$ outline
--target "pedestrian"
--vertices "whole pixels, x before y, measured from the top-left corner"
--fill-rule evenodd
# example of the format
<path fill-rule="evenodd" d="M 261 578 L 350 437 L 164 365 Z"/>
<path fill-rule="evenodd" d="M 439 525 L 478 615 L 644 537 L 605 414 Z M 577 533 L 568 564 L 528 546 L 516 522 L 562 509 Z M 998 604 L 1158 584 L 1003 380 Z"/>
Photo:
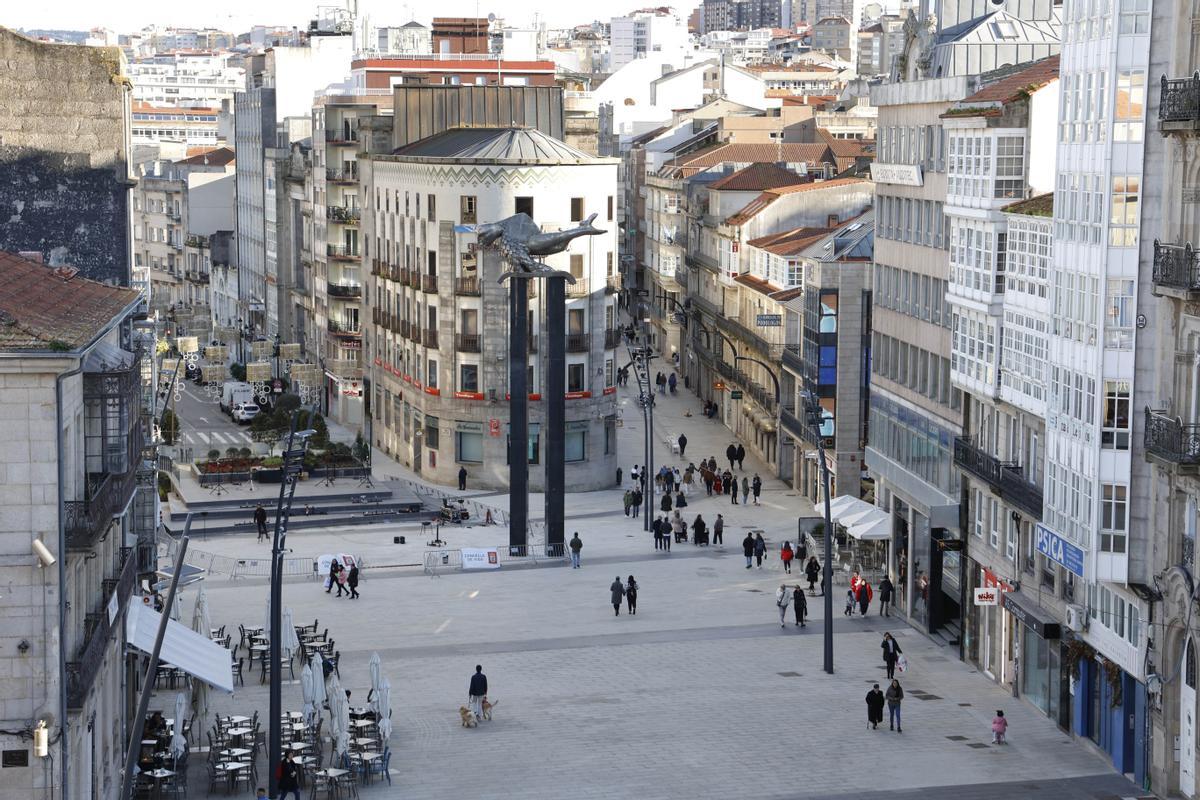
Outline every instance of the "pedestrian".
<path fill-rule="evenodd" d="M 676 508 L 681 508 L 686 507 L 688 503 L 682 488 L 679 488 L 675 496 L 675 504 Z"/>
<path fill-rule="evenodd" d="M 284 752 L 278 770 L 278 788 L 281 800 L 291 794 L 295 800 L 300 800 L 297 769 L 290 752 Z"/>
<path fill-rule="evenodd" d="M 635 519 L 639 517 L 644 498 L 642 491 L 636 488 L 633 490 L 632 515 Z"/>
<path fill-rule="evenodd" d="M 699 545 L 707 543 L 707 527 L 701 515 L 697 514 L 692 526 L 694 537 L 694 544 Z"/>
<path fill-rule="evenodd" d="M 739 443 L 736 448 L 736 459 L 738 463 L 738 470 L 744 470 L 745 447 Z"/>
<path fill-rule="evenodd" d="M 756 533 L 754 543 L 754 553 L 757 563 L 758 568 L 762 569 L 762 563 L 766 550 L 766 545 L 761 533 Z"/>
<path fill-rule="evenodd" d="M 488 691 L 488 684 L 486 676 L 483 674 L 481 665 L 476 665 L 475 670 L 475 674 L 471 676 L 469 687 L 469 708 L 475 715 L 477 720 L 482 718 L 482 702 Z"/>
<path fill-rule="evenodd" d="M 694 466 L 689 464 L 688 469 L 684 472 L 683 477 L 682 489 L 685 495 L 689 496 L 694 492 L 695 476 L 695 470 Z"/>
<path fill-rule="evenodd" d="M 782 544 L 781 553 L 781 559 L 785 573 L 790 574 L 790 567 L 794 554 L 790 542 L 786 541 Z"/>
<path fill-rule="evenodd" d="M 801 535 L 797 545 L 797 558 L 800 564 L 806 564 L 808 559 L 807 544 L 807 535 Z"/>
<path fill-rule="evenodd" d="M 614 608 L 615 616 L 619 616 L 619 611 L 625 592 L 624 585 L 618 575 L 614 580 L 610 587 L 611 597 L 611 601 Z"/>
<path fill-rule="evenodd" d="M 728 469 L 722 475 L 722 485 L 724 489 L 724 493 L 728 494 L 730 491 L 730 487 L 735 483 L 733 475 Z"/>
<path fill-rule="evenodd" d="M 636 463 L 631 470 L 631 478 L 634 483 L 638 484 L 640 480 L 640 474 L 639 467 Z"/>
<path fill-rule="evenodd" d="M 844 615 L 849 617 L 852 616 L 856 601 L 856 594 L 854 588 L 848 588 L 844 610 Z M 822 580 L 822 594 L 824 594 L 824 580 Z"/>
<path fill-rule="evenodd" d="M 339 565 L 336 559 L 331 561 L 330 569 L 326 583 L 326 593 L 330 593 L 337 580 L 337 576 L 339 569 Z"/>
<path fill-rule="evenodd" d="M 678 441 L 680 452 L 681 459 L 685 454 L 686 448 L 688 440 L 685 434 L 679 434 Z"/>
<path fill-rule="evenodd" d="M 623 495 L 624 516 L 629 517 L 632 504 L 633 494 L 632 490 L 627 489 Z"/>
<path fill-rule="evenodd" d="M 730 464 L 730 471 L 734 468 L 737 456 L 737 447 L 732 443 L 727 446 L 726 452 L 726 456 Z"/>
<path fill-rule="evenodd" d="M 759 498 L 762 487 L 762 481 L 759 475 L 755 474 L 751 483 L 751 488 L 755 505 L 759 505 Z"/>
<path fill-rule="evenodd" d="M 748 532 L 742 543 L 746 562 L 745 566 L 746 570 L 751 568 L 755 547 L 755 538 Z"/>
<path fill-rule="evenodd" d="M 573 537 L 569 543 L 571 554 L 571 559 L 573 568 L 580 568 L 580 554 L 583 544 L 578 532 L 574 532 Z"/>
<path fill-rule="evenodd" d="M 349 589 L 351 599 L 359 599 L 359 594 L 357 591 L 357 586 L 359 582 L 359 569 L 357 564 L 353 564 L 350 569 L 347 579 L 347 585 Z"/>
<path fill-rule="evenodd" d="M 344 565 L 338 570 L 338 584 L 337 586 L 338 592 L 336 596 L 340 597 L 344 596 L 349 597 L 350 593 L 346 585 L 348 578 L 348 571 Z"/>
<path fill-rule="evenodd" d="M 1003 710 L 996 710 L 996 717 L 992 720 L 993 744 L 1002 744 L 1006 743 L 1006 734 L 1008 723 Z"/>
<path fill-rule="evenodd" d="M 738 505 L 738 484 L 736 480 L 731 480 L 730 484 L 731 504 Z"/>
<path fill-rule="evenodd" d="M 901 705 L 904 695 L 903 690 L 897 680 L 893 679 L 886 693 L 886 698 L 889 714 L 889 729 L 894 729 L 897 733 L 902 733 L 901 716 Z"/>
<path fill-rule="evenodd" d="M 639 586 L 635 580 L 634 576 L 630 575 L 626 584 L 625 591 L 625 595 L 627 603 L 628 613 L 635 616 L 637 612 L 637 597 Z"/>
<path fill-rule="evenodd" d="M 258 541 L 262 542 L 268 537 L 266 524 L 267 520 L 267 512 L 262 504 L 258 504 L 253 515 L 254 521 L 257 527 L 258 535 Z"/>
<path fill-rule="evenodd" d="M 658 518 L 655 518 L 651 526 L 655 542 L 655 550 L 663 549 L 661 522 Z"/>
<path fill-rule="evenodd" d="M 806 596 L 801 587 L 798 583 L 794 588 L 793 593 L 793 605 L 795 616 L 795 625 L 802 627 L 806 627 L 805 620 L 808 610 Z"/>
<path fill-rule="evenodd" d="M 707 496 L 711 497 L 713 495 L 714 489 L 715 476 L 712 471 L 705 467 L 702 470 L 701 474 L 705 485 Z"/>
<path fill-rule="evenodd" d="M 665 492 L 660 502 L 660 509 L 664 512 L 668 512 L 672 510 L 672 496 L 669 492 Z"/>
<path fill-rule="evenodd" d="M 723 515 L 718 514 L 713 526 L 713 533 L 712 544 L 723 544 L 723 532 L 724 524 Z"/>
<path fill-rule="evenodd" d="M 671 548 L 672 532 L 672 528 L 670 520 L 665 515 L 662 519 L 661 524 L 665 549 L 670 552 Z"/>
<path fill-rule="evenodd" d="M 805 574 L 809 583 L 809 590 L 810 594 L 814 594 L 814 587 L 819 575 L 821 571 L 820 566 L 815 556 L 811 556 L 804 567 Z"/>
<path fill-rule="evenodd" d="M 857 596 L 861 616 L 866 616 L 868 613 L 869 605 L 873 597 L 873 590 L 869 582 L 864 579 L 860 583 Z"/>
<path fill-rule="evenodd" d="M 672 395 L 676 394 L 677 383 L 677 379 L 676 375 L 673 371 L 668 379 L 668 385 L 669 391 Z"/>
<path fill-rule="evenodd" d="M 866 696 L 866 701 L 868 713 L 868 727 L 872 729 L 877 729 L 879 724 L 883 719 L 883 710 L 885 702 L 885 696 L 876 682 Z"/>
<path fill-rule="evenodd" d="M 781 584 L 776 594 L 776 602 L 778 609 L 781 628 L 786 627 L 786 617 L 787 611 L 792 595 L 785 585 Z"/>
<path fill-rule="evenodd" d="M 882 655 L 885 664 L 888 679 L 893 679 L 895 675 L 896 664 L 902 652 L 902 650 L 899 645 L 890 633 L 885 632 L 883 639 L 881 643 Z"/>
<path fill-rule="evenodd" d="M 890 607 L 894 593 L 894 587 L 889 577 L 886 574 L 881 581 L 879 586 L 880 606 L 880 615 L 886 616 L 890 616 Z"/>
<path fill-rule="evenodd" d="M 719 475 L 714 475 L 713 487 L 713 491 L 718 494 L 724 494 L 727 490 L 727 484 L 723 483 L 722 476 L 718 474 Z"/>
<path fill-rule="evenodd" d="M 466 488 L 466 483 L 468 475 L 466 468 L 463 465 L 458 472 L 458 489 L 463 492 Z"/>
<path fill-rule="evenodd" d="M 750 485 L 747 477 L 743 476 L 741 483 L 741 491 L 743 502 L 744 504 L 749 499 L 750 493 Z"/>

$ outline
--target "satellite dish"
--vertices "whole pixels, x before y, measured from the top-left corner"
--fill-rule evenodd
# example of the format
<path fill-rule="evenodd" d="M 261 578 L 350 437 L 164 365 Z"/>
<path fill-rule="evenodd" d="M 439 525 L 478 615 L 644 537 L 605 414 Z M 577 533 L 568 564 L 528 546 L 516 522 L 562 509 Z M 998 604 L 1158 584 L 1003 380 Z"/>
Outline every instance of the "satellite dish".
<path fill-rule="evenodd" d="M 489 23 L 491 23 L 495 22 L 497 18 L 494 12 L 490 12 L 488 15 L 487 20 L 488 18 Z"/>

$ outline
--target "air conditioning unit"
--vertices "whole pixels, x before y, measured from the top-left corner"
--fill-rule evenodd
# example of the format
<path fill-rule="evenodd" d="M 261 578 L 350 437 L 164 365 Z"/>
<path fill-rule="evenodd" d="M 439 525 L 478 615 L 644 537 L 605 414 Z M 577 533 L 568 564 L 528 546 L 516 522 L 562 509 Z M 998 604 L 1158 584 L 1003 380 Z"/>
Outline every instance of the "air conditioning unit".
<path fill-rule="evenodd" d="M 1087 630 L 1088 624 L 1088 617 L 1086 609 L 1082 606 L 1078 605 L 1068 605 L 1066 609 L 1066 627 L 1071 630 L 1081 632 Z"/>

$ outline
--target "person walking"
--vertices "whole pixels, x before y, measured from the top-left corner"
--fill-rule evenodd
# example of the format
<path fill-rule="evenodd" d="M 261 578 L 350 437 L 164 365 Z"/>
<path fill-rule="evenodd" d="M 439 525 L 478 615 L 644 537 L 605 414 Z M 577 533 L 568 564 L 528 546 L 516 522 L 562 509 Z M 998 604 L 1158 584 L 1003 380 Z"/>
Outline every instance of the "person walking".
<path fill-rule="evenodd" d="M 706 489 L 707 496 L 712 497 L 714 490 L 715 474 L 705 465 L 700 472 Z"/>
<path fill-rule="evenodd" d="M 726 453 L 727 460 L 729 461 L 731 471 L 734 468 L 737 457 L 737 447 L 732 443 L 727 446 Z"/>
<path fill-rule="evenodd" d="M 694 545 L 708 544 L 707 526 L 701 515 L 698 514 L 695 519 L 692 525 Z"/>
<path fill-rule="evenodd" d="M 876 683 L 866 696 L 866 702 L 868 714 L 868 727 L 871 729 L 877 729 L 879 724 L 883 719 L 883 710 L 885 703 L 885 695 L 880 689 L 879 684 Z"/>
<path fill-rule="evenodd" d="M 268 537 L 266 524 L 267 520 L 267 512 L 262 504 L 258 504 L 255 510 L 253 517 L 255 523 L 257 527 L 258 535 L 258 543 L 263 541 Z"/>
<path fill-rule="evenodd" d="M 761 533 L 756 533 L 754 541 L 754 554 L 757 562 L 757 566 L 760 570 L 762 567 L 762 563 L 766 550 L 766 545 Z"/>
<path fill-rule="evenodd" d="M 677 484 L 677 489 L 675 497 L 675 506 L 677 509 L 687 507 L 688 503 L 685 494 L 682 489 L 682 486 Z"/>
<path fill-rule="evenodd" d="M 359 581 L 359 567 L 354 563 L 349 571 L 346 582 L 349 590 L 351 599 L 359 599 L 359 594 L 357 588 Z"/>
<path fill-rule="evenodd" d="M 724 524 L 723 515 L 718 514 L 713 526 L 713 533 L 712 544 L 723 544 L 723 534 Z"/>
<path fill-rule="evenodd" d="M 627 603 L 627 607 L 629 615 L 636 615 L 637 611 L 637 596 L 639 587 L 634 577 L 630 575 L 625 587 L 625 595 Z"/>
<path fill-rule="evenodd" d="M 762 481 L 759 475 L 756 472 L 751 483 L 751 488 L 753 496 L 753 501 L 755 505 L 759 505 L 759 498 L 762 487 Z"/>
<path fill-rule="evenodd" d="M 580 554 L 583 544 L 578 532 L 574 532 L 573 537 L 569 543 L 572 565 L 575 569 L 580 568 Z"/>
<path fill-rule="evenodd" d="M 793 605 L 795 616 L 795 625 L 801 627 L 806 627 L 805 619 L 808 613 L 806 595 L 798 583 L 794 588 L 793 593 Z"/>
<path fill-rule="evenodd" d="M 889 729 L 893 729 L 897 732 L 902 734 L 901 715 L 901 705 L 904 695 L 903 690 L 897 680 L 893 679 L 885 695 L 887 703 L 889 715 Z"/>
<path fill-rule="evenodd" d="M 475 670 L 475 674 L 471 676 L 469 687 L 469 708 L 475 714 L 477 719 L 482 719 L 482 702 L 488 691 L 488 683 L 487 678 L 482 671 L 482 665 L 476 665 Z"/>
<path fill-rule="evenodd" d="M 651 525 L 655 543 L 655 549 L 658 550 L 663 548 L 661 523 L 660 519 L 656 517 Z"/>
<path fill-rule="evenodd" d="M 632 504 L 633 494 L 632 490 L 627 489 L 623 495 L 624 516 L 629 517 Z"/>
<path fill-rule="evenodd" d="M 685 457 L 686 448 L 688 441 L 686 435 L 681 433 L 678 438 L 678 442 L 680 453 L 681 458 Z"/>
<path fill-rule="evenodd" d="M 725 470 L 722 476 L 722 485 L 724 488 L 724 493 L 728 494 L 730 492 L 730 488 L 735 482 L 733 474 L 729 470 Z"/>
<path fill-rule="evenodd" d="M 747 477 L 743 476 L 741 483 L 741 492 L 743 503 L 748 502 L 750 495 L 750 484 Z"/>
<path fill-rule="evenodd" d="M 344 565 L 338 570 L 337 586 L 338 592 L 336 596 L 340 597 L 344 596 L 349 597 L 350 593 L 346 585 L 347 583 L 349 573 Z"/>
<path fill-rule="evenodd" d="M 670 512 L 672 509 L 672 494 L 668 491 L 664 493 L 660 502 L 660 509 L 664 512 Z"/>
<path fill-rule="evenodd" d="M 279 765 L 278 772 L 278 788 L 281 800 L 291 794 L 295 800 L 300 800 L 300 794 L 298 782 L 297 768 L 292 758 L 291 752 L 285 752 Z"/>
<path fill-rule="evenodd" d="M 992 721 L 991 726 L 993 735 L 992 744 L 1005 744 L 1008 722 L 1003 710 L 996 710 L 996 716 Z"/>
<path fill-rule="evenodd" d="M 738 496 L 739 488 L 737 480 L 734 479 L 730 481 L 731 504 L 738 504 Z"/>
<path fill-rule="evenodd" d="M 713 490 L 715 494 L 725 494 L 728 490 L 728 486 L 727 482 L 723 481 L 722 475 L 718 474 L 714 474 Z"/>
<path fill-rule="evenodd" d="M 635 519 L 639 517 L 644 500 L 644 497 L 641 489 L 635 488 L 632 493 L 632 502 L 631 506 L 632 510 L 632 517 Z"/>
<path fill-rule="evenodd" d="M 809 590 L 810 594 L 815 594 L 815 585 L 821 571 L 820 566 L 815 556 L 811 556 L 807 562 L 804 568 L 805 575 L 809 583 Z"/>
<path fill-rule="evenodd" d="M 808 559 L 807 538 L 807 534 L 802 534 L 797 543 L 797 559 L 800 564 L 806 565 Z"/>
<path fill-rule="evenodd" d="M 787 610 L 793 595 L 788 589 L 786 585 L 781 584 L 776 594 L 776 602 L 778 609 L 781 628 L 786 628 L 786 620 Z"/>
<path fill-rule="evenodd" d="M 745 449 L 743 445 L 737 444 L 735 455 L 738 463 L 738 470 L 744 470 Z"/>
<path fill-rule="evenodd" d="M 614 580 L 610 587 L 611 597 L 611 601 L 614 608 L 614 612 L 615 616 L 619 616 L 619 611 L 622 600 L 625 594 L 625 589 L 619 575 Z"/>
<path fill-rule="evenodd" d="M 458 489 L 463 492 L 466 488 L 466 485 L 468 474 L 464 465 L 458 472 Z"/>
<path fill-rule="evenodd" d="M 661 527 L 663 537 L 664 549 L 670 553 L 672 540 L 672 526 L 670 521 L 666 516 L 662 516 Z"/>
<path fill-rule="evenodd" d="M 868 613 L 869 605 L 873 597 L 873 590 L 868 581 L 864 579 L 860 582 L 857 594 L 857 598 L 861 616 L 866 616 Z"/>
<path fill-rule="evenodd" d="M 880 615 L 885 616 L 890 616 L 890 606 L 892 602 L 894 594 L 894 587 L 889 577 L 886 574 L 881 581 L 879 586 L 880 606 Z"/>
<path fill-rule="evenodd" d="M 677 379 L 676 375 L 673 371 L 668 379 L 668 385 L 669 393 L 673 395 L 676 394 L 677 383 Z"/>
<path fill-rule="evenodd" d="M 750 569 L 752 565 L 752 561 L 755 549 L 755 538 L 748 532 L 743 542 L 743 549 L 746 562 L 745 567 L 746 569 Z"/>
<path fill-rule="evenodd" d="M 785 573 L 790 574 L 791 569 L 790 568 L 794 554 L 790 542 L 785 541 L 781 548 L 781 560 Z"/>
<path fill-rule="evenodd" d="M 337 581 L 337 577 L 340 566 L 335 558 L 331 561 L 330 570 L 328 575 L 326 593 L 330 593 Z"/>
<path fill-rule="evenodd" d="M 881 643 L 882 655 L 885 664 L 888 679 L 894 679 L 896 666 L 898 660 L 902 652 L 902 650 L 899 645 L 890 633 L 885 632 L 883 639 Z"/>

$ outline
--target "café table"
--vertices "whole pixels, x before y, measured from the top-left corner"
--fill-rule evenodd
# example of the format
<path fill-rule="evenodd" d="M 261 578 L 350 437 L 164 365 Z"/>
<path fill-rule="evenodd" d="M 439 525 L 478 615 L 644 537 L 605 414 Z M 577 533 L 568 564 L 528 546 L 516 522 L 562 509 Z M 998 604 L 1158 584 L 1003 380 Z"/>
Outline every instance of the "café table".
<path fill-rule="evenodd" d="M 163 768 L 158 768 L 151 771 L 144 773 L 154 780 L 154 788 L 155 794 L 161 796 L 162 782 L 165 778 L 173 777 L 176 773 L 173 771 Z"/>

